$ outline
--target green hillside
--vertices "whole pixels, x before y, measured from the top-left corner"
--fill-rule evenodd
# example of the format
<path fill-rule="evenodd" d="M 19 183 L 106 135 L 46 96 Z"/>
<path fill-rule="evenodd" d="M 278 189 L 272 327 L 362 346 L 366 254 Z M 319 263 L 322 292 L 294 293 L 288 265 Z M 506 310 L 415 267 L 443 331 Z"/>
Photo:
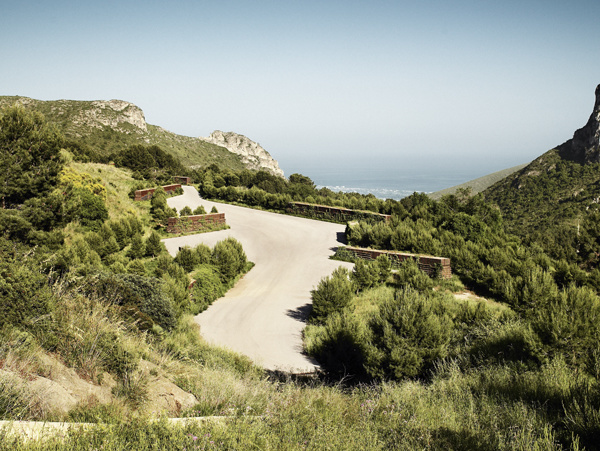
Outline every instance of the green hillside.
<path fill-rule="evenodd" d="M 458 185 L 441 190 L 428 194 L 432 199 L 439 200 L 443 195 L 454 194 L 460 189 L 471 189 L 471 194 L 474 195 L 483 191 L 494 184 L 512 174 L 524 168 L 528 164 L 526 163 L 489 174 L 485 176 L 474 179 Z"/>
<path fill-rule="evenodd" d="M 265 371 L 247 358 L 206 343 L 192 318 L 232 287 L 252 267 L 239 241 L 229 238 L 210 246 L 182 247 L 173 259 L 160 242 L 167 219 L 178 213 L 169 208 L 164 191 L 158 190 L 150 201 L 134 202 L 128 194 L 145 174 L 133 168 L 77 161 L 63 148 L 64 140 L 38 113 L 10 107 L 0 113 L 0 231 L 0 421 L 0 450 L 46 449 L 163 450 L 176 449 L 361 450 L 418 449 L 537 450 L 595 449 L 600 440 L 600 296 L 600 270 L 582 270 L 572 259 L 556 261 L 537 245 L 506 232 L 499 210 L 479 196 L 446 196 L 438 202 L 418 192 L 400 201 L 316 189 L 310 179 L 296 174 L 285 180 L 267 172 L 223 171 L 211 166 L 196 172 L 203 192 L 272 209 L 285 207 L 290 199 L 321 201 L 391 214 L 389 222 L 363 217 L 346 230 L 349 245 L 450 257 L 453 275 L 449 280 L 425 274 L 413 260 L 392 271 L 390 260 L 356 261 L 352 270 L 338 269 L 312 289 L 312 309 L 304 335 L 305 350 L 320 362 L 324 372 L 310 377 Z M 12 419 L 88 423 L 39 442 L 8 434 Z M 132 110 L 127 123 L 108 123 L 116 132 L 136 134 L 141 125 Z M 568 175 L 570 167 L 557 160 L 554 172 Z M 186 422 L 170 423 L 165 417 L 202 417 Z M 135 149 L 121 153 L 137 162 Z"/>
<path fill-rule="evenodd" d="M 79 144 L 85 152 L 107 158 L 112 154 L 117 153 L 134 144 L 155 145 L 176 157 L 186 166 L 205 167 L 214 163 L 224 168 L 238 170 L 244 167 L 240 157 L 224 148 L 193 137 L 179 135 L 146 123 L 142 111 L 133 104 L 119 101 L 82 101 L 68 100 L 42 101 L 20 96 L 0 96 L 0 108 L 18 103 L 29 109 L 41 112 L 48 122 L 56 125 L 66 138 Z"/>
<path fill-rule="evenodd" d="M 600 89 L 596 89 L 596 106 L 586 125 L 575 132 L 573 138 L 540 156 L 524 168 L 495 183 L 483 192 L 486 200 L 500 206 L 506 226 L 512 232 L 536 242 L 557 258 L 567 258 L 575 260 L 580 264 L 595 267 L 598 263 L 598 245 L 600 241 L 600 232 L 597 225 L 599 212 L 600 190 L 600 161 L 598 157 L 600 150 L 598 117 L 600 117 Z"/>

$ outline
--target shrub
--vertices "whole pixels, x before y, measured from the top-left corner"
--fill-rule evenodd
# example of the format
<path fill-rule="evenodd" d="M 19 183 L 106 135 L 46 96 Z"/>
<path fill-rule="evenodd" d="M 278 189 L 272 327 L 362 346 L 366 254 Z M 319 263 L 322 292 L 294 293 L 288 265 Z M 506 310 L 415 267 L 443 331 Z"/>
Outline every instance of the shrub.
<path fill-rule="evenodd" d="M 353 294 L 353 286 L 350 277 L 349 271 L 343 267 L 339 267 L 332 273 L 331 277 L 325 277 L 319 283 L 316 289 L 311 291 L 312 303 L 312 309 L 310 318 L 313 323 L 323 323 L 328 316 L 335 312 L 341 312 L 343 308 L 349 304 Z"/>
<path fill-rule="evenodd" d="M 307 353 L 316 358 L 319 362 L 328 372 L 343 377 L 352 376 L 363 378 L 366 374 L 364 366 L 365 356 L 365 345 L 370 339 L 369 332 L 364 323 L 358 318 L 346 312 L 334 312 L 326 318 L 324 326 L 317 326 L 309 325 L 305 331 L 305 340 Z"/>
<path fill-rule="evenodd" d="M 195 254 L 198 261 L 198 264 L 206 264 L 210 263 L 211 259 L 212 251 L 209 246 L 206 245 L 202 243 L 199 243 L 193 250 Z"/>
<path fill-rule="evenodd" d="M 101 273 L 88 282 L 87 291 L 96 293 L 107 298 L 118 305 L 122 306 L 130 304 L 135 306 L 163 328 L 170 329 L 174 327 L 177 315 L 171 300 L 167 294 L 163 282 L 159 279 L 132 274 L 111 274 Z"/>
<path fill-rule="evenodd" d="M 218 213 L 218 211 L 216 207 L 217 206 L 213 206 L 210 213 Z"/>
<path fill-rule="evenodd" d="M 377 314 L 372 319 L 369 325 L 372 332 L 372 340 L 366 345 L 366 370 L 370 376 L 380 379 L 391 379 L 400 380 L 406 377 L 421 377 L 425 375 L 426 370 L 430 369 L 435 361 L 446 356 L 453 326 L 452 322 L 443 305 L 435 298 L 428 298 L 412 290 L 403 290 L 398 292 L 395 300 L 384 303 Z"/>
<path fill-rule="evenodd" d="M 194 311 L 192 313 L 196 314 L 202 312 L 213 302 L 225 293 L 225 289 L 220 279 L 218 270 L 214 266 L 204 264 L 199 266 L 192 276 L 196 281 L 192 291 L 192 298 L 195 305 Z"/>
<path fill-rule="evenodd" d="M 352 279 L 356 284 L 359 290 L 364 290 L 372 287 L 378 284 L 380 278 L 379 275 L 379 266 L 374 262 L 358 259 L 355 264 L 352 273 Z"/>
<path fill-rule="evenodd" d="M 427 274 L 420 270 L 416 261 L 410 260 L 403 261 L 395 276 L 395 280 L 399 287 L 404 288 L 412 288 L 418 291 L 424 291 L 433 288 L 434 282 Z"/>
<path fill-rule="evenodd" d="M 212 253 L 211 262 L 219 271 L 222 282 L 226 284 L 231 281 L 244 270 L 247 262 L 247 257 L 241 245 L 236 239 L 230 237 L 222 241 L 219 241 L 214 247 Z"/>
<path fill-rule="evenodd" d="M 142 261 L 138 260 L 133 260 L 127 264 L 126 269 L 127 273 L 131 274 L 135 274 L 139 276 L 145 276 L 147 275 L 145 266 Z"/>
<path fill-rule="evenodd" d="M 195 266 L 200 263 L 199 262 L 198 254 L 192 250 L 189 246 L 184 246 L 179 249 L 174 261 L 178 264 L 188 273 L 193 271 Z"/>
<path fill-rule="evenodd" d="M 199 205 L 193 212 L 194 215 L 202 215 L 206 214 L 206 211 L 204 207 L 205 206 Z"/>
<path fill-rule="evenodd" d="M 40 327 L 44 322 L 40 320 L 49 315 L 53 310 L 56 301 L 45 276 L 28 266 L 27 262 L 0 260 L 0 328 L 9 325 L 31 330 Z"/>
<path fill-rule="evenodd" d="M 179 215 L 183 217 L 184 216 L 190 216 L 192 215 L 192 211 L 190 207 L 188 206 L 186 206 L 180 210 Z"/>
<path fill-rule="evenodd" d="M 147 239 L 145 245 L 145 255 L 149 257 L 156 257 L 165 249 L 163 244 L 161 241 L 160 235 L 156 231 L 152 231 L 150 235 Z"/>
<path fill-rule="evenodd" d="M 131 245 L 126 254 L 128 258 L 133 259 L 139 259 L 143 257 L 145 253 L 145 249 L 142 237 L 139 233 L 136 233 L 131 240 Z"/>

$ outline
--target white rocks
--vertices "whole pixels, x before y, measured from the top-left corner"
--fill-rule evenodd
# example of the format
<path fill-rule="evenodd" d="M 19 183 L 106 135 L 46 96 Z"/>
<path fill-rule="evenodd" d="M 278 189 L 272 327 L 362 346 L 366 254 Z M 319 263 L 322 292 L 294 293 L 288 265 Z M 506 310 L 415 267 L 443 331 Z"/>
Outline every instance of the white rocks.
<path fill-rule="evenodd" d="M 108 101 L 95 101 L 91 102 L 92 108 L 88 108 L 81 111 L 76 121 L 82 124 L 94 127 L 101 128 L 101 126 L 110 126 L 110 127 L 126 133 L 131 131 L 126 128 L 122 128 L 122 124 L 131 124 L 139 130 L 133 130 L 139 133 L 147 133 L 147 126 L 143 111 L 135 105 L 125 101 L 117 100 L 110 100 Z"/>
<path fill-rule="evenodd" d="M 251 169 L 265 169 L 280 177 L 284 177 L 284 172 L 279 166 L 277 161 L 262 147 L 257 143 L 242 135 L 232 132 L 224 132 L 216 130 L 208 137 L 200 137 L 201 140 L 224 147 L 231 152 L 240 155 L 243 163 Z"/>

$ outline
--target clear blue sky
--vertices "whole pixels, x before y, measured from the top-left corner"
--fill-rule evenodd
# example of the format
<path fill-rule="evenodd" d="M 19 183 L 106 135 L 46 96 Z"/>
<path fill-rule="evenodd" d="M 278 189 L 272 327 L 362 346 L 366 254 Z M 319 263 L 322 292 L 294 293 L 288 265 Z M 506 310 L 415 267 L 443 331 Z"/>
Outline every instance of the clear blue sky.
<path fill-rule="evenodd" d="M 409 1 L 177 1 L 56 1 L 2 0 L 0 7 L 0 95 L 21 95 L 45 100 L 62 99 L 94 100 L 115 98 L 130 101 L 142 108 L 148 122 L 188 136 L 206 136 L 215 129 L 239 132 L 262 144 L 278 161 L 288 174 L 310 162 L 341 162 L 369 166 L 393 165 L 435 166 L 439 168 L 480 167 L 483 173 L 526 162 L 570 138 L 575 129 L 583 126 L 592 110 L 596 85 L 600 83 L 600 4 L 599 0 Z"/>

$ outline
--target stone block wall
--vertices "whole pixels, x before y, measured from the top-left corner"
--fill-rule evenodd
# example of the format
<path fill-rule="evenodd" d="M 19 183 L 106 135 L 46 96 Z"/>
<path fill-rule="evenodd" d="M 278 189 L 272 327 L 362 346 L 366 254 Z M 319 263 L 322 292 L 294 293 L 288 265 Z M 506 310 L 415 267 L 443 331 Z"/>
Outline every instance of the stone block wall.
<path fill-rule="evenodd" d="M 222 227 L 226 225 L 225 214 L 223 213 L 214 213 L 212 214 L 198 215 L 168 218 L 167 231 L 169 233 L 183 233 L 206 230 L 211 230 L 220 226 Z"/>
<path fill-rule="evenodd" d="M 148 200 L 152 198 L 154 191 L 158 188 L 147 188 L 149 189 L 137 190 L 135 192 L 135 201 L 141 201 Z M 171 184 L 173 185 L 162 186 L 163 190 L 169 195 L 175 194 L 176 189 L 181 188 L 181 184 Z"/>
<path fill-rule="evenodd" d="M 354 221 L 364 219 L 371 219 L 388 221 L 392 216 L 369 211 L 357 210 L 344 208 L 299 202 L 291 202 L 288 206 L 288 212 L 316 219 L 325 219 L 344 223 L 342 222 Z"/>
<path fill-rule="evenodd" d="M 374 260 L 381 255 L 387 255 L 392 260 L 392 264 L 398 264 L 407 260 L 414 260 L 418 263 L 419 268 L 430 276 L 435 276 L 438 271 L 440 277 L 447 279 L 452 276 L 451 266 L 449 258 L 405 253 L 395 251 L 377 250 L 364 248 L 352 247 L 345 248 L 359 258 L 367 260 Z"/>
<path fill-rule="evenodd" d="M 191 178 L 186 176 L 174 176 L 174 181 L 182 185 L 189 185 L 191 182 Z"/>

